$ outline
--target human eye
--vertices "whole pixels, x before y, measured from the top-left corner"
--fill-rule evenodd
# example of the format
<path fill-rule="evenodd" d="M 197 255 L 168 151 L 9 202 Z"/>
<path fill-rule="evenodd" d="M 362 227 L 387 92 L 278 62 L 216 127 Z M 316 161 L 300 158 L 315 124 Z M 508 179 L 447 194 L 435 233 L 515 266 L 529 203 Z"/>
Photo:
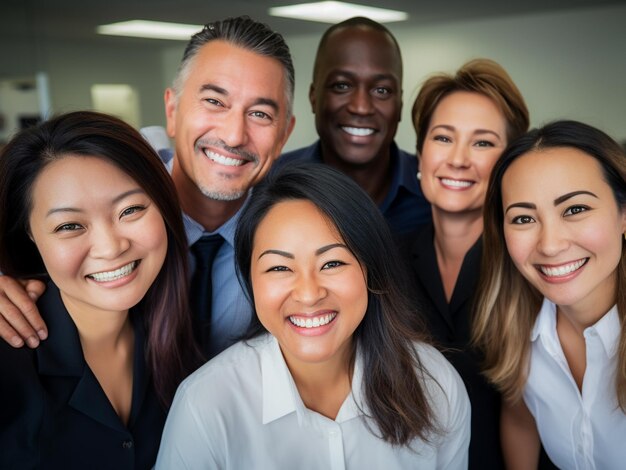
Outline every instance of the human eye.
<path fill-rule="evenodd" d="M 575 205 L 569 207 L 565 210 L 563 215 L 566 216 L 570 216 L 579 214 L 587 211 L 591 209 L 587 206 L 583 205 Z"/>
<path fill-rule="evenodd" d="M 208 97 L 203 99 L 205 102 L 212 106 L 221 107 L 225 106 L 218 100 L 214 98 Z"/>
<path fill-rule="evenodd" d="M 520 225 L 527 224 L 534 222 L 534 220 L 531 216 L 525 215 L 520 215 L 512 218 L 511 221 L 512 224 Z"/>
<path fill-rule="evenodd" d="M 331 83 L 330 88 L 334 91 L 340 92 L 344 92 L 348 90 L 350 86 L 347 82 L 343 81 L 338 81 Z"/>
<path fill-rule="evenodd" d="M 120 215 L 120 218 L 127 216 L 129 216 L 136 213 L 144 211 L 147 208 L 143 205 L 134 205 L 129 207 L 128 207 L 123 210 Z"/>
<path fill-rule="evenodd" d="M 271 115 L 266 112 L 258 110 L 253 110 L 255 111 L 251 111 L 249 115 L 253 118 L 258 120 L 270 122 L 274 120 L 273 119 Z"/>
<path fill-rule="evenodd" d="M 433 139 L 435 141 L 446 143 L 451 143 L 452 141 L 448 136 L 439 134 L 434 136 Z"/>
<path fill-rule="evenodd" d="M 392 91 L 390 88 L 382 86 L 380 86 L 373 89 L 374 93 L 383 97 L 387 97 L 387 96 L 391 95 Z"/>
<path fill-rule="evenodd" d="M 341 266 L 346 265 L 346 263 L 338 260 L 332 260 L 334 261 L 329 261 L 325 263 L 322 267 L 323 271 L 325 269 L 329 269 L 336 268 Z"/>
<path fill-rule="evenodd" d="M 289 268 L 285 266 L 279 265 L 275 266 L 272 266 L 267 269 L 266 268 L 266 272 L 285 272 L 289 271 Z"/>
<path fill-rule="evenodd" d="M 493 143 L 493 142 L 486 140 L 478 140 L 474 145 L 477 147 L 495 147 L 495 145 Z"/>
<path fill-rule="evenodd" d="M 77 231 L 83 229 L 82 225 L 78 223 L 64 223 L 62 224 L 57 226 L 54 230 L 55 233 L 70 232 Z"/>

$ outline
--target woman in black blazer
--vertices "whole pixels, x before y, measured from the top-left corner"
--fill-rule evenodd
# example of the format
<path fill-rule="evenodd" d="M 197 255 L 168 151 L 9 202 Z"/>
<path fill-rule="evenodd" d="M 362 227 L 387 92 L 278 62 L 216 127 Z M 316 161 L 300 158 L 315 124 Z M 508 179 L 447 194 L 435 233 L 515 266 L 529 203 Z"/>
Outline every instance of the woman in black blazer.
<path fill-rule="evenodd" d="M 524 133 L 529 125 L 528 113 L 523 97 L 504 69 L 492 60 L 478 59 L 466 63 L 453 75 L 442 74 L 431 77 L 423 85 L 412 108 L 413 123 L 417 134 L 418 176 L 424 196 L 431 203 L 433 221 L 412 236 L 406 250 L 416 288 L 416 298 L 432 335 L 464 380 L 472 406 L 472 436 L 470 444 L 470 469 L 503 468 L 499 437 L 499 395 L 480 374 L 479 359 L 469 346 L 473 298 L 480 269 L 482 222 L 482 208 L 491 169 L 510 140 Z"/>
<path fill-rule="evenodd" d="M 150 468 L 154 465 L 166 414 L 178 384 L 197 364 L 187 309 L 186 240 L 175 190 L 157 155 L 134 129 L 116 118 L 88 111 L 65 114 L 19 134 L 0 153 L 0 270 L 17 278 L 45 277 L 48 281 L 46 292 L 38 301 L 38 307 L 49 328 L 49 337 L 37 350 L 15 349 L 0 341 L 0 468 L 88 468 L 117 469 Z"/>

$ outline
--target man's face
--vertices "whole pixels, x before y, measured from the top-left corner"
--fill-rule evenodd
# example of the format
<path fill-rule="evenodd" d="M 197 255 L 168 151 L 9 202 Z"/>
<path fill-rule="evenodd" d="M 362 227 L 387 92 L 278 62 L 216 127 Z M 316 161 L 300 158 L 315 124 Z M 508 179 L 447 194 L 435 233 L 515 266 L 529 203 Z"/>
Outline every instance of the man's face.
<path fill-rule="evenodd" d="M 318 52 L 317 66 L 309 95 L 316 122 L 316 128 L 321 140 L 325 160 L 334 160 L 357 165 L 366 164 L 377 158 L 386 158 L 400 118 L 402 104 L 401 73 L 401 59 L 391 38 L 385 33 L 369 28 L 345 27 L 330 34 L 323 49 Z"/>
<path fill-rule="evenodd" d="M 178 96 L 169 88 L 165 96 L 168 134 L 175 139 L 175 163 L 172 177 L 177 181 L 185 181 L 180 187 L 195 187 L 206 197 L 213 200 L 230 201 L 243 197 L 249 188 L 259 182 L 268 171 L 284 145 L 293 127 L 293 119 L 287 119 L 286 79 L 283 67 L 278 60 L 260 55 L 220 40 L 216 40 L 203 45 L 189 66 L 189 73 Z"/>

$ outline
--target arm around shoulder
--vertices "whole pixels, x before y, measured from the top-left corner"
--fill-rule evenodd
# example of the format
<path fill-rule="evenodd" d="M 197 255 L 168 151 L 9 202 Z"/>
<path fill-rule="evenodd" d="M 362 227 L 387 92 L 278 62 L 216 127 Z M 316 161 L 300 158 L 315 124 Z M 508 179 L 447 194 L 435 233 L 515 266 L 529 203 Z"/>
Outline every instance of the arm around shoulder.
<path fill-rule="evenodd" d="M 29 347 L 37 347 L 40 340 L 47 338 L 47 328 L 34 302 L 43 294 L 46 285 L 41 281 L 32 279 L 20 281 L 6 275 L 0 275 L 0 338 L 15 347 L 24 346 L 24 340 Z"/>

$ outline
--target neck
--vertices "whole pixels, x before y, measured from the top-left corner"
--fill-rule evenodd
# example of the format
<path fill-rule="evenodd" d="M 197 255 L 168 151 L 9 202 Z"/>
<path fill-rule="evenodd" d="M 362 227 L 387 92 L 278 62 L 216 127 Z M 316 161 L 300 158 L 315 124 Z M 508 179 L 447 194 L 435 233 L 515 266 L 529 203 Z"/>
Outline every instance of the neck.
<path fill-rule="evenodd" d="M 306 407 L 331 419 L 335 419 L 343 403 L 351 390 L 352 366 L 354 353 L 351 343 L 327 361 L 316 363 L 305 363 L 285 358 L 299 393 Z"/>
<path fill-rule="evenodd" d="M 89 311 L 74 304 L 61 293 L 61 297 L 71 317 L 77 328 L 82 346 L 85 353 L 92 350 L 114 350 L 125 345 L 128 339 L 129 331 L 132 337 L 132 327 L 128 313 L 128 310 L 120 311 Z"/>
<path fill-rule="evenodd" d="M 483 221 L 481 211 L 473 211 L 460 214 L 448 213 L 433 207 L 432 213 L 435 236 L 434 242 L 437 253 L 444 260 L 462 260 L 470 249 L 482 235 L 483 229 Z"/>
<path fill-rule="evenodd" d="M 349 163 L 335 155 L 332 152 L 325 150 L 322 145 L 322 161 L 326 164 L 340 171 L 348 176 L 358 184 L 370 197 L 377 204 L 381 204 L 388 194 L 391 180 L 391 157 L 389 148 L 383 155 L 378 155 L 365 164 L 353 164 Z"/>
<path fill-rule="evenodd" d="M 172 172 L 172 177 L 183 211 L 194 220 L 203 226 L 205 230 L 211 232 L 216 230 L 236 214 L 245 202 L 245 196 L 239 199 L 232 201 L 225 201 L 210 199 L 203 194 L 197 186 L 185 173 L 180 166 L 177 158 L 174 157 Z"/>
<path fill-rule="evenodd" d="M 567 321 L 576 332 L 582 337 L 584 330 L 598 322 L 615 304 L 616 299 L 617 274 L 615 271 L 610 279 L 605 280 L 603 288 L 599 289 L 596 295 L 590 296 L 573 305 L 557 305 L 557 318 L 561 321 Z"/>

